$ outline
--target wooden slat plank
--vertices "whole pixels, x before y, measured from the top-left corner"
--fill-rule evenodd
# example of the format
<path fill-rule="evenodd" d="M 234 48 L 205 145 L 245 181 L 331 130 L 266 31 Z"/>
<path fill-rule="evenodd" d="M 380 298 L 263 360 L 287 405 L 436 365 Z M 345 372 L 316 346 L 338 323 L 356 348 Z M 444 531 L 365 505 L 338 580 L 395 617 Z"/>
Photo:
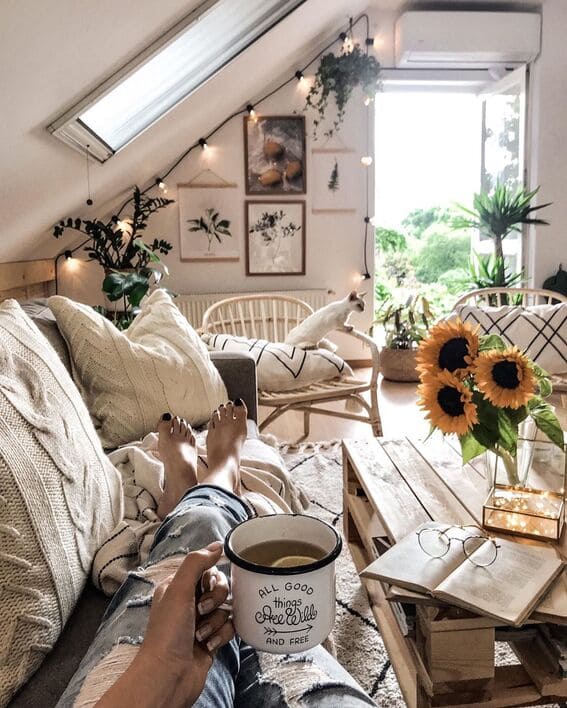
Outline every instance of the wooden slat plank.
<path fill-rule="evenodd" d="M 55 261 L 51 259 L 15 262 L 9 263 L 0 263 L 0 292 L 6 291 L 52 281 L 55 279 Z"/>
<path fill-rule="evenodd" d="M 409 642 L 403 637 L 391 606 L 385 597 L 380 583 L 370 579 L 362 580 L 368 594 L 369 603 L 393 667 L 408 708 L 416 708 L 417 678 L 418 668 L 416 662 L 415 654 L 411 650 Z M 366 566 L 367 561 L 361 549 L 355 544 L 349 544 L 349 549 L 355 566 L 359 572 Z"/>
<path fill-rule="evenodd" d="M 475 524 L 476 520 L 458 500 L 447 486 L 441 481 L 436 473 L 428 463 L 406 439 L 400 440 L 382 440 L 382 446 L 405 480 L 434 521 L 453 524 Z"/>
<path fill-rule="evenodd" d="M 431 520 L 429 516 L 382 447 L 376 439 L 344 441 L 344 447 L 357 471 L 361 485 L 377 512 L 391 541 L 396 542 L 413 531 L 421 524 Z"/>
<path fill-rule="evenodd" d="M 482 523 L 482 507 L 488 493 L 485 480 L 472 465 L 463 465 L 461 455 L 446 442 L 433 436 L 424 442 L 413 438 L 409 441 L 418 452 L 424 457 L 444 483 L 448 486 L 451 492 L 467 510 L 477 523 Z"/>

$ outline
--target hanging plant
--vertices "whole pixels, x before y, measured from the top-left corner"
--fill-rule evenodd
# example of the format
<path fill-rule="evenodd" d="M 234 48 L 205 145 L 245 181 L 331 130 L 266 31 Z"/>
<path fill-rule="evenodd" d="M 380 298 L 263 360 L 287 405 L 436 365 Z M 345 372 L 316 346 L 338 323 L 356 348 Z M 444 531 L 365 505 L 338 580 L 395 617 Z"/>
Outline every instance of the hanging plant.
<path fill-rule="evenodd" d="M 315 109 L 318 117 L 314 119 L 314 128 L 313 137 L 317 139 L 317 131 L 326 114 L 330 96 L 334 96 L 337 113 L 331 126 L 324 132 L 324 136 L 329 138 L 338 131 L 344 119 L 347 104 L 355 87 L 360 86 L 367 97 L 372 98 L 376 90 L 380 71 L 380 66 L 376 58 L 365 53 L 359 45 L 355 45 L 351 51 L 338 54 L 328 53 L 322 57 L 313 84 L 306 97 L 306 106 Z"/>

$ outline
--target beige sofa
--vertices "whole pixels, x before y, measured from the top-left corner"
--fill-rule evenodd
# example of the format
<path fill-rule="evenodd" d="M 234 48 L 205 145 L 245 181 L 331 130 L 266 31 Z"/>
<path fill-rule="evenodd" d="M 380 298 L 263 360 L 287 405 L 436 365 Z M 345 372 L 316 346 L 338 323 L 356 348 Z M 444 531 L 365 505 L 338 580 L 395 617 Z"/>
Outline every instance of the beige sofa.
<path fill-rule="evenodd" d="M 10 703 L 10 708 L 50 708 L 56 704 L 90 644 L 109 601 L 106 597 L 89 582 L 55 647 L 46 658 L 38 671 L 18 693 Z M 249 412 L 249 438 L 257 438 L 257 393 L 255 364 L 252 358 L 241 354 L 223 353 L 212 353 L 212 358 L 224 381 L 231 399 L 239 397 L 245 401 Z M 44 299 L 21 303 L 22 307 L 44 334 L 66 366 L 70 371 L 70 359 L 66 344 L 57 327 L 56 322 Z M 274 452 L 267 448 L 265 454 L 269 457 Z"/>

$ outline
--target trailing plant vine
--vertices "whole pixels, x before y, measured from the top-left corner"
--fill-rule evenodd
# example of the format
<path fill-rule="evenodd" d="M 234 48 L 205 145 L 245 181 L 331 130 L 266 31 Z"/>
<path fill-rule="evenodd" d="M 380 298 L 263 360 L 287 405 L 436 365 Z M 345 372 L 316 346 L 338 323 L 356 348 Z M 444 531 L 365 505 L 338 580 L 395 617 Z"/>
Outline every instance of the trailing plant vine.
<path fill-rule="evenodd" d="M 344 119 L 347 104 L 354 90 L 357 86 L 361 87 L 366 96 L 372 98 L 376 90 L 380 72 L 380 66 L 376 58 L 365 53 L 359 45 L 354 45 L 351 51 L 344 51 L 337 55 L 330 52 L 322 57 L 316 73 L 314 82 L 309 91 L 306 98 L 306 108 L 313 108 L 317 113 L 318 117 L 313 120 L 314 126 L 313 137 L 317 139 L 317 132 L 326 114 L 330 96 L 334 96 L 337 112 L 331 126 L 325 130 L 324 136 L 328 138 L 335 134 L 339 129 Z"/>

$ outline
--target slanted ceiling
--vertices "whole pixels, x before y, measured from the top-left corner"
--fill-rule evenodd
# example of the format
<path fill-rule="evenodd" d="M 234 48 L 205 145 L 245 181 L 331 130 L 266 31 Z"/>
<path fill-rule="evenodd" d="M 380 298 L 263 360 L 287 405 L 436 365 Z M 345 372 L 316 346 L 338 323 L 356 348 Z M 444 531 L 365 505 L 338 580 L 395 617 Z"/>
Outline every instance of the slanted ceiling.
<path fill-rule="evenodd" d="M 48 237 L 50 226 L 63 215 L 86 213 L 85 158 L 47 133 L 45 126 L 200 3 L 196 0 L 168 0 L 167 4 L 143 0 L 98 0 L 94 2 L 62 0 L 50 4 L 41 0 L 1 0 L 0 23 L 3 33 L 0 51 L 2 110 L 0 152 L 0 262 L 50 256 L 61 250 L 61 244 Z M 134 183 L 145 184 L 168 165 L 191 143 L 230 113 L 252 99 L 299 62 L 348 20 L 349 13 L 358 13 L 366 3 L 362 0 L 308 0 L 219 74 L 105 164 L 90 166 L 95 214 L 113 199 L 121 199 Z"/>

